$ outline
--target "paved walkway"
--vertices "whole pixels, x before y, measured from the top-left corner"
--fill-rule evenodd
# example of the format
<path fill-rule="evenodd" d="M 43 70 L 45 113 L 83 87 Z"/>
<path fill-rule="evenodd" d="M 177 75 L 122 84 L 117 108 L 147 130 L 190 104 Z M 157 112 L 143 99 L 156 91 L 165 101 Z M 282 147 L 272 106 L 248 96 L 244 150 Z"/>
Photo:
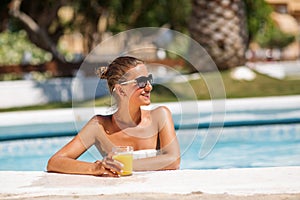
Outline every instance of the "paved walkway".
<path fill-rule="evenodd" d="M 187 170 L 138 172 L 129 177 L 113 178 L 109 178 L 80 175 L 70 175 L 41 172 L 0 171 L 0 199 L 12 199 L 54 196 L 76 196 L 81 197 L 93 195 L 99 195 L 134 194 L 176 194 L 180 195 L 185 194 L 203 194 L 201 193 L 214 194 L 245 195 L 272 194 L 293 194 L 300 198 L 300 167 L 276 167 L 274 168 L 228 169 L 208 170 Z"/>

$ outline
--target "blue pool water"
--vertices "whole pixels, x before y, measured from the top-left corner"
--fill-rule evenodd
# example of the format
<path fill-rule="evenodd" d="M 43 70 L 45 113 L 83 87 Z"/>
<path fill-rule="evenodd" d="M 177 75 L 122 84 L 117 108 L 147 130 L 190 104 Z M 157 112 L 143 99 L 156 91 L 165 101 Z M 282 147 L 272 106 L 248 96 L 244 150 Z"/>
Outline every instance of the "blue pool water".
<path fill-rule="evenodd" d="M 300 166 L 300 124 L 291 124 L 287 125 L 275 125 L 253 126 L 232 127 L 223 129 L 223 132 L 215 146 L 210 153 L 206 157 L 199 159 L 199 149 L 202 143 L 204 134 L 204 130 L 200 131 L 193 143 L 182 156 L 182 163 L 181 167 L 184 169 L 205 169 L 228 168 L 264 167 L 283 166 Z M 181 149 L 186 145 L 184 141 L 188 133 L 188 129 L 178 136 L 181 144 Z"/>
<path fill-rule="evenodd" d="M 300 165 L 300 123 L 292 123 L 290 124 L 274 124 L 255 126 L 243 126 L 227 127 L 223 129 L 218 141 L 209 153 L 204 157 L 199 157 L 199 151 L 203 148 L 203 142 L 208 129 L 185 129 L 176 131 L 179 140 L 181 151 L 181 169 L 205 169 L 228 168 L 258 167 L 281 166 L 289 166 Z M 44 170 L 50 156 L 70 140 L 72 136 L 67 136 L 63 137 L 58 137 L 44 138 L 0 141 L 0 170 L 23 170 L 27 171 Z M 81 160 L 93 161 L 102 157 L 93 150 L 90 150 L 80 157 Z M 32 133 L 40 128 L 27 126 L 18 128 L 28 131 Z M 63 130 L 70 125 L 64 125 L 55 127 Z M 39 127 L 45 130 L 45 127 Z"/>
<path fill-rule="evenodd" d="M 274 103 L 275 99 L 269 99 L 262 105 L 257 102 L 257 99 L 239 108 L 226 110 L 226 121 L 222 122 L 225 113 L 212 112 L 201 109 L 201 114 L 197 113 L 174 114 L 173 117 L 181 151 L 181 169 L 206 169 L 229 168 L 260 167 L 285 166 L 300 166 L 300 107 L 297 99 L 292 103 L 288 103 L 290 98 L 286 98 L 281 103 Z M 0 126 L 0 170 L 27 170 L 31 171 L 36 170 L 45 170 L 48 159 L 58 150 L 69 141 L 77 132 L 74 122 L 62 123 L 53 123 L 43 124 L 29 124 Z M 93 148 L 80 157 L 80 159 L 93 162 L 97 159 L 101 159 L 99 152 Z M 79 130 L 84 124 L 84 121 L 76 124 Z M 212 114 L 219 120 L 213 123 Z M 256 104 L 253 108 L 253 102 Z"/>

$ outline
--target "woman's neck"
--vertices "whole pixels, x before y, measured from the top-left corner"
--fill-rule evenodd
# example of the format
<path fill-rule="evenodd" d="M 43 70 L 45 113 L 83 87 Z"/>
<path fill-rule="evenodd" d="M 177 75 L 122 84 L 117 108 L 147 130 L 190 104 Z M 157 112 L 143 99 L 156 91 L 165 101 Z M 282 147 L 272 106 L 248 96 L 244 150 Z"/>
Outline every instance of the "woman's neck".
<path fill-rule="evenodd" d="M 114 114 L 113 115 L 113 120 L 119 128 L 123 129 L 125 128 L 137 126 L 141 121 L 141 115 L 142 115 L 140 107 L 134 109 L 130 107 L 119 107 L 118 111 Z"/>

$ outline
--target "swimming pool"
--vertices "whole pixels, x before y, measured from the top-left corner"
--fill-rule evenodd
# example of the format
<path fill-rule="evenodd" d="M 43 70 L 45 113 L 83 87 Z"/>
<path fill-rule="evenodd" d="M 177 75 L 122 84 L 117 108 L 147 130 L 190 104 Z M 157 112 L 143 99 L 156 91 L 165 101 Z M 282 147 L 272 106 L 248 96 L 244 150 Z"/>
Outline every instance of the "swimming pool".
<path fill-rule="evenodd" d="M 291 166 L 300 165 L 300 124 L 287 124 L 273 125 L 229 127 L 225 128 L 218 141 L 210 153 L 205 158 L 199 158 L 199 151 L 202 147 L 202 143 L 207 129 L 185 129 L 177 131 L 177 134 L 180 145 L 182 156 L 181 169 L 206 169 L 229 168 L 257 167 L 282 166 Z M 64 137 L 42 138 L 4 141 L 0 142 L 0 170 L 8 170 L 27 171 L 44 170 L 50 156 L 70 140 L 72 136 Z M 96 159 L 101 159 L 101 156 L 92 149 L 80 157 L 81 160 L 93 161 Z"/>
<path fill-rule="evenodd" d="M 288 102 L 288 99 L 284 99 L 285 104 L 273 100 L 271 105 L 268 98 L 266 102 L 259 110 L 256 106 L 250 109 L 251 101 L 249 104 L 240 106 L 242 109 L 227 109 L 226 114 L 226 118 L 223 124 L 215 123 L 224 127 L 216 144 L 206 156 L 199 155 L 199 152 L 205 148 L 203 141 L 216 131 L 220 131 L 220 127 L 211 127 L 211 112 L 201 109 L 201 114 L 189 114 L 182 116 L 175 114 L 173 116 L 181 151 L 181 169 L 207 169 L 230 168 L 259 167 L 286 166 L 300 166 L 300 107 L 298 99 L 294 103 Z M 46 165 L 50 156 L 70 140 L 76 133 L 74 122 L 36 123 L 30 123 L 15 125 L 5 125 L 0 126 L 0 170 L 9 170 L 26 171 L 45 170 Z M 92 149 L 80 157 L 81 160 L 94 161 L 101 158 L 97 150 Z M 75 125 L 83 126 L 83 122 Z M 231 104 L 236 104 L 232 100 Z M 182 124 L 178 124 L 181 119 Z M 54 116 L 58 116 L 56 112 Z"/>

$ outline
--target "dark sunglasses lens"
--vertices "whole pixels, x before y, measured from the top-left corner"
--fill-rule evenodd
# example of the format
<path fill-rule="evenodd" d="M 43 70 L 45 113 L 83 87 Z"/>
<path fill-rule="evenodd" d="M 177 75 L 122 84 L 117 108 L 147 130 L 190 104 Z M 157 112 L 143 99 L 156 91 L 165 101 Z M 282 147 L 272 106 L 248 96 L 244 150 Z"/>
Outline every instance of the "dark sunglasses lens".
<path fill-rule="evenodd" d="M 143 88 L 146 87 L 147 83 L 148 82 L 139 82 L 138 85 L 139 88 Z"/>
<path fill-rule="evenodd" d="M 147 83 L 148 79 L 145 77 L 139 77 L 141 78 L 137 79 L 137 83 L 138 87 L 143 88 L 147 85 Z"/>
<path fill-rule="evenodd" d="M 153 82 L 153 78 L 151 73 L 148 77 L 148 81 L 150 82 L 151 85 Z"/>
<path fill-rule="evenodd" d="M 148 80 L 151 85 L 153 81 L 152 76 L 152 75 L 147 76 L 149 77 L 139 77 L 137 80 L 136 78 L 138 87 L 142 88 L 146 87 Z"/>

